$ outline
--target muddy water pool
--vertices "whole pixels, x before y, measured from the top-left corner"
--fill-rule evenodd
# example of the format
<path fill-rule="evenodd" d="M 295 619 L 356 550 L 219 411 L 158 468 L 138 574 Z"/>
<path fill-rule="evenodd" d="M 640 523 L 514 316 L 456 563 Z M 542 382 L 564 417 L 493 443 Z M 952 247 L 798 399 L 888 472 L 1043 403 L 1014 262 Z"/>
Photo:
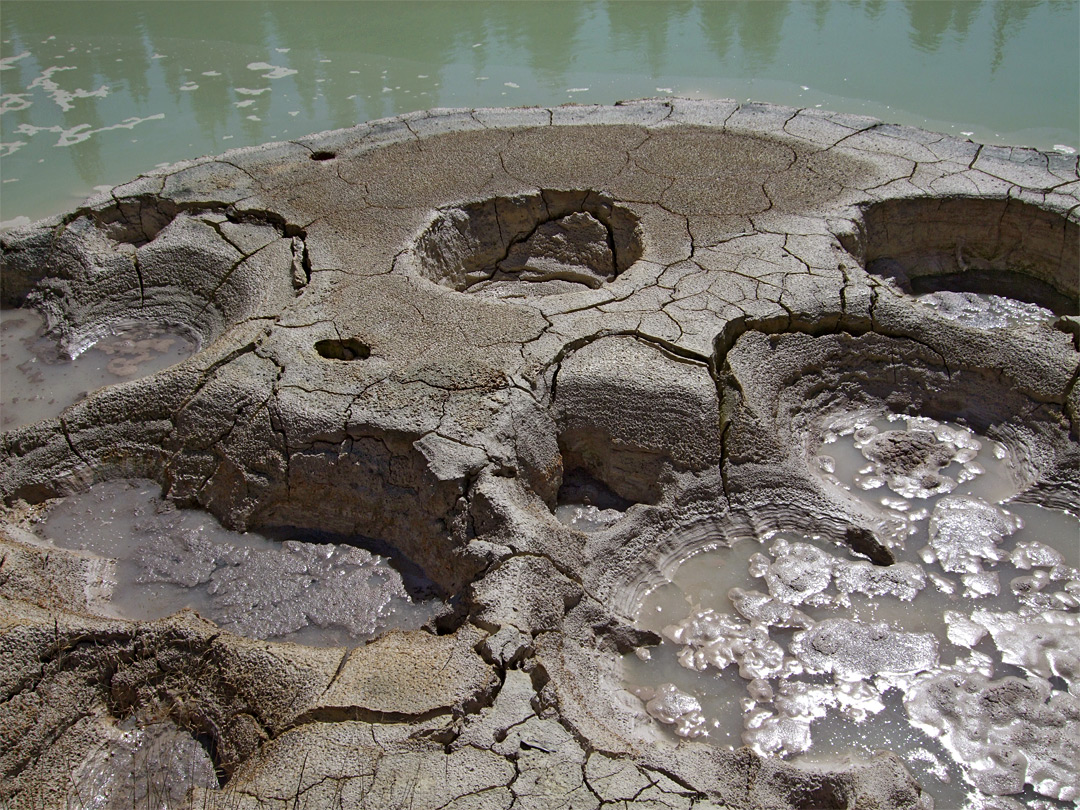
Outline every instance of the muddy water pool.
<path fill-rule="evenodd" d="M 990 796 L 1012 796 L 1035 808 L 1080 800 L 1075 763 L 1080 762 L 1080 733 L 1074 720 L 1080 711 L 1080 519 L 1065 512 L 1007 500 L 1017 493 L 1007 448 L 960 425 L 881 412 L 839 415 L 825 420 L 818 447 L 809 449 L 808 465 L 826 484 L 882 513 L 885 526 L 895 526 L 894 565 L 877 566 L 824 537 L 779 533 L 727 540 L 668 569 L 665 582 L 644 596 L 636 616 L 638 624 L 663 636 L 660 646 L 623 657 L 625 687 L 641 699 L 648 714 L 676 735 L 812 763 L 888 749 L 897 752 L 941 807 L 981 807 Z M 994 700 L 1004 700 L 1005 709 L 988 711 Z"/>
<path fill-rule="evenodd" d="M 188 607 L 233 632 L 253 637 L 323 646 L 359 644 L 390 628 L 417 628 L 434 616 L 441 602 L 432 598 L 432 585 L 406 569 L 404 575 L 385 557 L 348 542 L 319 542 L 328 539 L 296 530 L 287 541 L 228 530 L 202 510 L 176 508 L 162 497 L 155 482 L 133 479 L 106 482 L 54 502 L 36 528 L 39 534 L 60 547 L 88 551 L 116 561 L 111 599 L 104 607 L 127 619 L 156 619 Z"/>
<path fill-rule="evenodd" d="M 0 430 L 8 430 L 58 415 L 64 408 L 100 387 L 147 376 L 187 358 L 197 350 L 198 342 L 193 334 L 178 327 L 135 321 L 113 325 L 109 330 L 80 346 L 74 357 L 60 350 L 55 341 L 45 336 L 42 316 L 30 309 L 0 309 Z"/>
<path fill-rule="evenodd" d="M 131 717 L 105 730 L 104 737 L 72 774 L 68 806 L 82 810 L 111 810 L 115 808 L 177 808 L 189 806 L 186 800 L 191 787 L 216 788 L 220 784 L 213 762 L 206 748 L 187 731 L 166 718 L 149 718 L 141 720 Z"/>

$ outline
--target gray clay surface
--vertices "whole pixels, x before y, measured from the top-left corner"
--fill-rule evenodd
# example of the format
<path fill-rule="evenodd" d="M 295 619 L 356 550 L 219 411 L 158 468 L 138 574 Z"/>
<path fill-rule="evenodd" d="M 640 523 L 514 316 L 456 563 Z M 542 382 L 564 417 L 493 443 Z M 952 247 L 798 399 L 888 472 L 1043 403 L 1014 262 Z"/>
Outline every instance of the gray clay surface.
<path fill-rule="evenodd" d="M 856 116 L 728 101 L 644 100 L 604 108 L 433 110 L 173 165 L 123 183 L 62 216 L 2 234 L 2 306 L 36 309 L 56 350 L 70 354 L 132 321 L 183 328 L 199 351 L 151 375 L 99 387 L 59 412 L 4 429 L 0 443 L 0 804 L 15 807 L 126 806 L 151 794 L 197 807 L 617 808 L 863 808 L 929 810 L 943 784 L 911 771 L 919 762 L 952 774 L 989 809 L 1076 803 L 1078 576 L 1062 550 L 1032 537 L 1013 547 L 1002 499 L 1080 512 L 1079 181 L 1077 157 L 981 144 Z M 39 534 L 49 505 L 106 481 L 152 479 L 175 506 L 206 509 L 233 531 L 290 529 L 369 538 L 417 565 L 447 605 L 424 626 L 327 648 L 257 638 L 242 610 L 216 621 L 187 609 L 153 620 L 130 618 L 110 598 L 118 560 L 99 550 L 59 549 Z M 730 607 L 667 630 L 634 622 L 643 603 L 695 553 L 780 534 L 792 539 L 749 558 L 752 578 L 732 579 Z M 689 660 L 719 671 L 765 712 L 746 745 L 714 745 L 707 702 L 672 682 L 626 689 L 627 659 L 662 652 L 677 635 Z M 811 740 L 809 714 L 839 708 L 853 716 L 894 711 L 929 741 L 907 760 L 888 748 L 814 761 L 783 758 Z M 849 599 L 915 601 L 931 593 L 959 601 L 940 633 L 818 612 Z M 130 774 L 154 757 L 172 762 L 168 784 L 132 782 Z M 998 472 L 975 470 L 968 435 L 1002 451 Z M 197 548 L 176 548 L 169 576 L 188 576 Z M 903 700 L 871 689 L 871 675 L 905 682 Z M 893 416 L 934 421 L 889 436 Z M 1004 663 L 990 672 L 976 645 L 994 645 Z M 802 668 L 841 684 L 791 679 Z M 74 789 L 124 782 L 89 799 Z M 295 619 L 262 613 L 251 624 Z"/>

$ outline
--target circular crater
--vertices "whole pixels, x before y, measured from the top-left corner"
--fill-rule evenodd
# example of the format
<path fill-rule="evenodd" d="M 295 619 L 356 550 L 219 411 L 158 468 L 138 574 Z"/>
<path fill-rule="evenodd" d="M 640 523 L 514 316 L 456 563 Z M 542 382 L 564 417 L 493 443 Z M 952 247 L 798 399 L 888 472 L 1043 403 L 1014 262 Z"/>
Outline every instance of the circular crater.
<path fill-rule="evenodd" d="M 84 491 L 46 502 L 39 509 L 33 534 L 57 547 L 101 558 L 100 568 L 106 572 L 90 600 L 93 609 L 135 621 L 160 619 L 188 607 L 232 633 L 248 637 L 323 646 L 356 646 L 394 628 L 414 629 L 450 612 L 439 589 L 414 562 L 386 542 L 359 535 L 348 536 L 293 527 L 251 533 L 229 530 L 203 509 L 176 507 L 152 480 L 119 478 L 96 484 Z"/>
<path fill-rule="evenodd" d="M 67 407 L 100 388 L 149 376 L 184 360 L 200 349 L 200 338 L 184 325 L 143 320 L 120 320 L 85 330 L 77 343 L 65 345 L 48 334 L 42 317 L 34 309 L 0 309 L 0 431 L 10 430 L 57 416 Z"/>
<path fill-rule="evenodd" d="M 886 544 L 903 542 L 909 520 L 899 520 L 906 499 L 934 498 L 985 485 L 996 500 L 1017 497 L 1055 507 L 1075 509 L 1077 484 L 1072 470 L 1078 450 L 1062 407 L 1069 376 L 1057 368 L 1040 369 L 1022 384 L 1016 381 L 1027 368 L 985 368 L 965 345 L 942 340 L 940 349 L 914 339 L 842 333 L 818 336 L 749 332 L 739 337 L 725 359 L 725 474 L 734 508 L 747 514 L 767 515 L 777 529 L 792 527 L 812 516 L 821 531 L 846 518 L 877 533 Z M 858 495 L 871 492 L 887 493 L 887 504 L 872 504 Z M 837 484 L 823 486 L 822 476 L 832 477 L 847 476 L 847 491 Z"/>
<path fill-rule="evenodd" d="M 424 277 L 457 291 L 500 297 L 517 297 L 551 295 L 599 288 L 627 270 L 643 253 L 640 221 L 633 212 L 606 195 L 593 191 L 544 190 L 533 193 L 500 197 L 440 209 L 414 245 L 416 268 Z"/>
<path fill-rule="evenodd" d="M 1058 315 L 1077 315 L 1080 304 L 1080 226 L 1064 215 L 1013 199 L 1001 200 L 954 197 L 886 200 L 872 205 L 863 212 L 865 266 L 869 272 L 894 280 L 905 292 L 918 295 L 948 291 L 963 293 L 1003 296 L 1043 307 Z"/>

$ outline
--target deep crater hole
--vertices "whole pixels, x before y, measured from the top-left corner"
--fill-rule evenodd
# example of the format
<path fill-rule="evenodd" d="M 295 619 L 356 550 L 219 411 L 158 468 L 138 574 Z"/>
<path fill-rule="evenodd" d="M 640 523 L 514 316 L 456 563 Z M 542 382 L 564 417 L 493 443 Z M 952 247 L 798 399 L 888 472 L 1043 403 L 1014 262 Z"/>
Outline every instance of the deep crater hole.
<path fill-rule="evenodd" d="M 641 228 L 636 214 L 599 192 L 545 190 L 535 193 L 495 198 L 441 209 L 417 241 L 414 251 L 418 271 L 430 280 L 458 291 L 494 294 L 545 295 L 597 288 L 612 281 L 642 256 Z"/>
<path fill-rule="evenodd" d="M 1002 296 L 1040 306 L 1059 316 L 1080 314 L 1080 226 L 1060 214 L 1012 199 L 1008 200 L 955 198 L 947 199 L 899 199 L 883 201 L 866 209 L 863 215 L 865 237 L 864 256 L 868 272 L 894 280 L 905 292 L 916 295 L 945 291 Z"/>

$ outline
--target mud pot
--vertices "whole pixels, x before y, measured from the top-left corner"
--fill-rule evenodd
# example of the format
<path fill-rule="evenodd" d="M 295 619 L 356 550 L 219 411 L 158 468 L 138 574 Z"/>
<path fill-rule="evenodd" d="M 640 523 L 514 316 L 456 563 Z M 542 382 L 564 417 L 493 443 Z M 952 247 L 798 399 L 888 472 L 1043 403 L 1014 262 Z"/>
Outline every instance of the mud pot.
<path fill-rule="evenodd" d="M 993 147 L 862 117 L 747 103 L 679 99 L 545 109 L 433 110 L 170 166 L 110 189 L 62 216 L 2 233 L 3 432 L 0 440 L 0 805 L 15 807 L 133 807 L 681 808 L 1054 810 L 1080 806 L 1080 312 L 1080 181 L 1076 155 Z"/>

